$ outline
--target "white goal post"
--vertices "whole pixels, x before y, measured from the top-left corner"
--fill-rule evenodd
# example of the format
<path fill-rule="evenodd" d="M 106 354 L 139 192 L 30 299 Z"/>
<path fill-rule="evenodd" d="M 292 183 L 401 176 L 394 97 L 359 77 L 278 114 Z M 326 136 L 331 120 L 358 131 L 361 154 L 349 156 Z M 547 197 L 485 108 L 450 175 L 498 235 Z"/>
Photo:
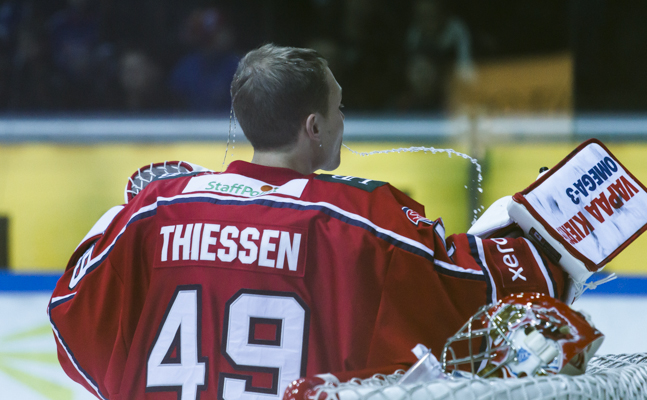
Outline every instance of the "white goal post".
<path fill-rule="evenodd" d="M 578 376 L 559 375 L 550 377 L 530 377 L 515 379 L 502 379 L 498 378 L 486 379 L 477 378 L 473 379 L 459 378 L 417 384 L 401 385 L 397 383 L 404 371 L 399 371 L 391 375 L 377 375 L 365 380 L 356 379 L 337 385 L 329 383 L 316 387 L 303 399 L 330 400 L 434 400 L 438 399 L 473 400 L 499 399 L 512 400 L 582 400 L 618 399 L 627 400 L 647 399 L 647 353 L 596 356 L 590 360 L 586 374 Z"/>

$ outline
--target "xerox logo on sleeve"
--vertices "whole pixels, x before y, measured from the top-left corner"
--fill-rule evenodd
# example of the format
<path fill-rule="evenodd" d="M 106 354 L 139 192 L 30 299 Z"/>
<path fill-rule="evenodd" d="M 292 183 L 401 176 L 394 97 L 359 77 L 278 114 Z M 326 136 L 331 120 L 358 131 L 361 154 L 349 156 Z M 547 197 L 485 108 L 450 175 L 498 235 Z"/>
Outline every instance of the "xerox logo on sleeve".
<path fill-rule="evenodd" d="M 307 179 L 295 179 L 279 186 L 272 185 L 262 181 L 236 174 L 215 174 L 213 175 L 203 175 L 192 178 L 184 189 L 183 193 L 201 192 L 206 191 L 233 195 L 243 197 L 255 197 L 270 194 L 281 194 L 299 198 L 301 195 L 308 181 Z"/>

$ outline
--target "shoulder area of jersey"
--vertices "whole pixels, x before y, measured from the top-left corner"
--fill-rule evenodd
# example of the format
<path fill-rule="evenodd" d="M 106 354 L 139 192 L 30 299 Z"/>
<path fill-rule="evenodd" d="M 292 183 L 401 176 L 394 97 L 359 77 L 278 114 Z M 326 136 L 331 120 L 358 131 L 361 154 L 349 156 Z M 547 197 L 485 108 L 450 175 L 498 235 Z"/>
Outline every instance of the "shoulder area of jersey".
<path fill-rule="evenodd" d="M 374 180 L 352 176 L 335 175 L 325 174 L 319 174 L 314 177 L 315 180 L 337 183 L 346 185 L 354 187 L 362 190 L 367 192 L 371 192 L 377 188 L 388 184 L 388 182 Z"/>
<path fill-rule="evenodd" d="M 157 180 L 170 179 L 187 176 L 192 176 L 202 172 L 214 172 L 202 166 L 184 161 L 163 161 L 165 162 L 152 163 L 142 167 L 135 171 L 128 180 L 124 192 L 125 203 L 129 203 L 139 193 L 152 182 Z"/>

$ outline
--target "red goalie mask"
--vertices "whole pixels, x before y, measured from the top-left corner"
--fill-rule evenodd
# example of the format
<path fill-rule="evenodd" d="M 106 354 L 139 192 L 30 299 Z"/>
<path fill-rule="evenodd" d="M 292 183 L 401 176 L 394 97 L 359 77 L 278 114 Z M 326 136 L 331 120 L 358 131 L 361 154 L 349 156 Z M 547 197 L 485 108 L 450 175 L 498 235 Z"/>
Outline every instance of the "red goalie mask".
<path fill-rule="evenodd" d="M 443 369 L 447 372 L 467 367 L 474 374 L 484 377 L 509 377 L 542 376 L 558 374 L 576 375 L 584 373 L 589 360 L 601 345 L 604 335 L 592 326 L 591 322 L 583 315 L 562 302 L 547 295 L 536 293 L 509 295 L 496 304 L 482 307 L 445 345 L 442 356 Z"/>

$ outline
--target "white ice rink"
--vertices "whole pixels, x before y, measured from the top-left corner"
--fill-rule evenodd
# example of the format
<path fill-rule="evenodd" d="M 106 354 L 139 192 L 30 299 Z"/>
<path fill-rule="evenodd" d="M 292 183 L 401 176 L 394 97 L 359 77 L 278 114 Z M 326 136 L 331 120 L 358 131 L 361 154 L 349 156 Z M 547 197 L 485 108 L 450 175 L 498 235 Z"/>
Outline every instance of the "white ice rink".
<path fill-rule="evenodd" d="M 0 399 L 49 400 L 95 399 L 79 385 L 68 379 L 59 366 L 56 357 L 55 342 L 47 319 L 46 308 L 50 296 L 47 292 L 0 292 Z M 647 296 L 609 295 L 598 295 L 586 293 L 573 307 L 583 310 L 589 314 L 598 328 L 606 335 L 605 341 L 597 354 L 647 352 Z"/>

